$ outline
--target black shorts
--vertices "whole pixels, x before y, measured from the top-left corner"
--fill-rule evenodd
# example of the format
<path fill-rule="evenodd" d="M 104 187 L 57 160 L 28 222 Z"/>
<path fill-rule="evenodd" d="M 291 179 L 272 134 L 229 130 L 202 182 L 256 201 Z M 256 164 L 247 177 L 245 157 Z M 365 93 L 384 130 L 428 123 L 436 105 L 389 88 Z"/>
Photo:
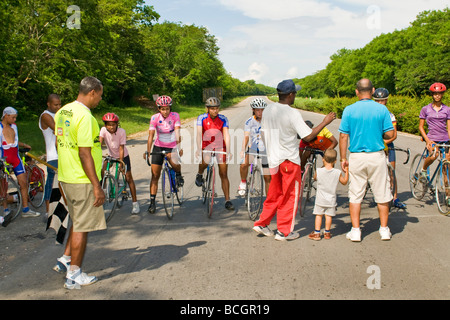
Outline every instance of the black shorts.
<path fill-rule="evenodd" d="M 169 153 L 176 152 L 176 149 L 161 147 L 157 146 L 153 146 L 152 152 L 150 153 L 158 153 L 156 154 L 152 154 L 151 157 L 151 164 L 158 165 L 163 165 L 165 155 L 161 154 L 160 153 L 165 150 L 166 154 Z"/>
<path fill-rule="evenodd" d="M 127 172 L 131 171 L 131 164 L 129 155 L 125 156 L 127 157 L 124 157 L 123 161 L 127 167 L 126 173 Z"/>

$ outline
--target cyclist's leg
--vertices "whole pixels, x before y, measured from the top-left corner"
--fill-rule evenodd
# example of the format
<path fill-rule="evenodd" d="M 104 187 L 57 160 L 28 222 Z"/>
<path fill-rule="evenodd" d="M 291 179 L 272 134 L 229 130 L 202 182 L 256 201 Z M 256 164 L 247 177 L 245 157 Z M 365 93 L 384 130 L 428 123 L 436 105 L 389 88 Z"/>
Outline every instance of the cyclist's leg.
<path fill-rule="evenodd" d="M 161 174 L 162 166 L 163 165 L 156 164 L 152 164 L 151 167 L 151 174 L 152 172 L 150 187 L 150 194 L 152 195 L 156 195 L 158 188 L 158 182 Z"/>
<path fill-rule="evenodd" d="M 430 165 L 434 162 L 439 155 L 439 150 L 436 152 L 430 152 L 428 149 L 428 156 L 424 159 L 424 163 L 422 169 L 422 171 L 426 171 Z"/>
<path fill-rule="evenodd" d="M 229 190 L 230 186 L 229 181 L 227 174 L 228 170 L 228 165 L 225 163 L 220 163 L 218 164 L 219 170 L 219 175 L 221 179 L 221 183 L 223 192 L 224 192 L 225 200 L 228 201 L 230 200 L 230 194 Z"/>
<path fill-rule="evenodd" d="M 14 167 L 14 171 L 16 175 L 18 184 L 19 184 L 23 200 L 23 207 L 24 209 L 28 207 L 28 184 L 27 175 L 24 169 L 23 172 L 16 171 L 17 166 L 15 169 Z"/>
<path fill-rule="evenodd" d="M 129 187 L 133 202 L 137 202 L 136 190 L 136 186 L 132 175 L 131 168 L 131 163 L 129 155 L 128 156 L 123 159 L 125 160 L 123 160 L 127 167 L 127 170 L 125 176 L 127 183 Z"/>

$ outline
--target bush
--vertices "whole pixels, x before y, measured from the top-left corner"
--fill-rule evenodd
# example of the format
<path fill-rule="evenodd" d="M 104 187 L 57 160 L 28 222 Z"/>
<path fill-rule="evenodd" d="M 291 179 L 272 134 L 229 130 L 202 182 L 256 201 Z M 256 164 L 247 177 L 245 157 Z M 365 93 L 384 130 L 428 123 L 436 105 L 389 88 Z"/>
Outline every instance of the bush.
<path fill-rule="evenodd" d="M 427 95 L 419 97 L 414 97 L 398 95 L 396 96 L 390 96 L 388 102 L 387 106 L 390 112 L 394 114 L 397 120 L 397 127 L 399 131 L 419 135 L 420 133 L 418 128 L 419 124 L 419 115 L 422 108 L 432 102 L 431 97 Z M 294 104 L 295 108 L 318 113 L 327 114 L 330 112 L 334 112 L 337 114 L 337 118 L 341 118 L 344 108 L 349 105 L 355 103 L 358 99 L 357 97 L 351 98 L 346 97 L 334 98 L 327 98 L 313 99 L 297 97 Z M 271 95 L 270 99 L 274 101 L 278 101 L 278 97 Z"/>

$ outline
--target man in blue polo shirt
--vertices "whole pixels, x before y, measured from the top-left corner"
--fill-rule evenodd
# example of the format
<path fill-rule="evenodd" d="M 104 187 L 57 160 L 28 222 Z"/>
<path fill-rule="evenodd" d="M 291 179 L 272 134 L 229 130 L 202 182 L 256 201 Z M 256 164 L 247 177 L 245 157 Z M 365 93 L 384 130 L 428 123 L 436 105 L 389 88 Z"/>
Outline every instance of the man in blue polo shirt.
<path fill-rule="evenodd" d="M 345 236 L 352 241 L 361 241 L 360 220 L 361 203 L 368 183 L 370 183 L 378 209 L 380 218 L 380 227 L 379 232 L 382 240 L 390 240 L 391 234 L 388 227 L 389 203 L 392 199 L 392 195 L 390 191 L 390 185 L 383 139 L 393 138 L 394 130 L 388 109 L 383 105 L 370 100 L 375 89 L 369 79 L 362 79 L 357 83 L 356 94 L 360 100 L 345 108 L 342 116 L 342 120 L 339 128 L 340 136 L 339 142 L 342 168 L 349 166 L 349 208 L 352 225 L 352 230 Z M 348 162 L 346 156 L 347 146 L 350 152 Z"/>

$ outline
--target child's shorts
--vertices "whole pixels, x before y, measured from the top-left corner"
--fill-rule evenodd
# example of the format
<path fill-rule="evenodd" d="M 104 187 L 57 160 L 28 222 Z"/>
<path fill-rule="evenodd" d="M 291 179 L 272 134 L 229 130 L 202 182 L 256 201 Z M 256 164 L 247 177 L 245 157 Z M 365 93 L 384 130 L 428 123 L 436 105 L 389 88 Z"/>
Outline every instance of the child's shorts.
<path fill-rule="evenodd" d="M 317 205 L 314 206 L 313 214 L 316 215 L 322 215 L 335 216 L 336 214 L 336 207 L 325 207 Z"/>

